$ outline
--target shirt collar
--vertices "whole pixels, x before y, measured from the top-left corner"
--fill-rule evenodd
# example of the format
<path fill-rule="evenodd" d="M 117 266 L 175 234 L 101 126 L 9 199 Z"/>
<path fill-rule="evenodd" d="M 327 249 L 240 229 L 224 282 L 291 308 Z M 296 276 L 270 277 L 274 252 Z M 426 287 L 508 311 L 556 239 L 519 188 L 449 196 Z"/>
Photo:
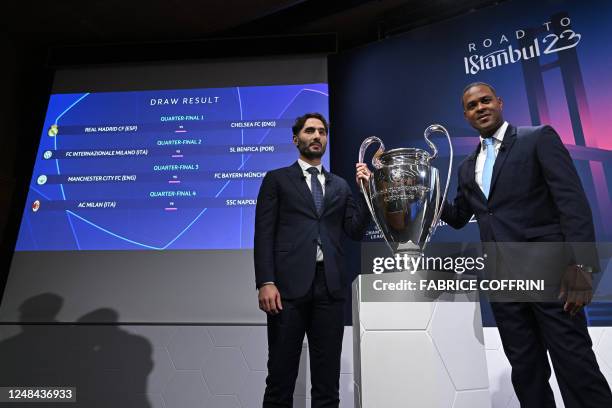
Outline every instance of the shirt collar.
<path fill-rule="evenodd" d="M 297 159 L 298 163 L 304 173 L 307 173 L 307 170 L 312 167 L 316 167 L 318 169 L 319 173 L 322 173 L 323 169 L 322 164 L 316 165 L 318 166 L 313 166 L 299 158 Z"/>
<path fill-rule="evenodd" d="M 509 122 L 505 121 L 503 123 L 496 131 L 492 136 L 493 140 L 497 142 L 496 144 L 503 142 L 503 139 L 509 124 L 507 123 Z M 480 138 L 481 148 L 484 149 L 485 147 L 484 143 L 484 139 L 481 135 Z"/>

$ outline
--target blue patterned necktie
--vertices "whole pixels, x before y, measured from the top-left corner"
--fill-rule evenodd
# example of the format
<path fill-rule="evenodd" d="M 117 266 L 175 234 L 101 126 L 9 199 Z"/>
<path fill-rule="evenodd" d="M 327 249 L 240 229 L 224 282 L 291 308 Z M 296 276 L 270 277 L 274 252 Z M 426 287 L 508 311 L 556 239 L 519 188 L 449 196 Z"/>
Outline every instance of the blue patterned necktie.
<path fill-rule="evenodd" d="M 321 184 L 318 178 L 319 170 L 315 167 L 311 167 L 306 170 L 311 174 L 311 190 L 317 211 L 320 215 L 323 205 L 323 192 Z"/>
<path fill-rule="evenodd" d="M 486 150 L 486 157 L 483 169 L 482 176 L 482 187 L 484 195 L 488 198 L 490 191 L 492 177 L 494 164 L 496 158 L 495 153 L 494 141 L 493 137 L 488 137 L 483 140 Z"/>

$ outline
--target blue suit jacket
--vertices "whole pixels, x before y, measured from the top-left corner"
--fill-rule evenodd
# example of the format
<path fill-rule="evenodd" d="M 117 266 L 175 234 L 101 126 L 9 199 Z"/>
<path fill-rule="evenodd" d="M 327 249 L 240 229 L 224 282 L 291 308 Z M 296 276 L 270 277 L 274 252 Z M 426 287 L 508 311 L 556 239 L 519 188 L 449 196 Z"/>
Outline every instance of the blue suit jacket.
<path fill-rule="evenodd" d="M 350 281 L 350 277 L 346 275 L 342 242 L 344 233 L 355 240 L 360 240 L 369 222 L 369 218 L 363 197 L 355 200 L 346 181 L 340 177 L 324 171 L 325 181 L 324 207 L 321 215 L 317 214 L 315 203 L 300 166 L 296 161 L 293 165 L 268 172 L 262 182 L 257 201 L 255 221 L 254 254 L 256 282 L 257 288 L 264 282 L 274 281 L 282 297 L 289 299 L 297 298 L 306 294 L 310 288 L 315 274 L 317 240 L 320 236 L 324 257 L 325 274 L 329 292 L 336 297 L 344 296 L 344 288 Z"/>
<path fill-rule="evenodd" d="M 489 197 L 488 201 L 475 181 L 475 167 L 480 145 L 459 166 L 459 181 L 457 194 L 452 204 L 446 202 L 441 219 L 455 228 L 462 228 L 474 214 L 479 224 L 481 242 L 528 242 L 532 241 L 595 242 L 595 236 L 591 210 L 578 175 L 569 153 L 552 127 L 548 126 L 528 127 L 516 127 L 509 125 L 494 165 Z M 597 253 L 593 245 L 574 245 L 574 252 L 572 261 L 598 269 Z"/>

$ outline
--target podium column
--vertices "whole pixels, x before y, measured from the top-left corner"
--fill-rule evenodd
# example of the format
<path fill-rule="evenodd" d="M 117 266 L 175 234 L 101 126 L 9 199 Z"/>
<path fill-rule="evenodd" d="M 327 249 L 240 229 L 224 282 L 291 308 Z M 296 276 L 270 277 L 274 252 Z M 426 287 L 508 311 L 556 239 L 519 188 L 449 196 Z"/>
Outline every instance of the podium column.
<path fill-rule="evenodd" d="M 355 406 L 359 408 L 391 408 L 414 407 L 443 408 L 490 408 L 491 404 L 481 316 L 479 302 L 465 294 L 455 294 L 445 293 L 435 299 L 410 301 L 410 292 L 401 295 L 406 301 L 372 301 L 363 296 L 365 290 L 372 290 L 375 280 L 400 280 L 408 272 L 395 272 L 378 275 L 359 275 L 352 284 L 353 298 L 354 386 Z M 424 278 L 430 272 L 422 271 Z M 410 274 L 410 281 L 416 277 Z"/>

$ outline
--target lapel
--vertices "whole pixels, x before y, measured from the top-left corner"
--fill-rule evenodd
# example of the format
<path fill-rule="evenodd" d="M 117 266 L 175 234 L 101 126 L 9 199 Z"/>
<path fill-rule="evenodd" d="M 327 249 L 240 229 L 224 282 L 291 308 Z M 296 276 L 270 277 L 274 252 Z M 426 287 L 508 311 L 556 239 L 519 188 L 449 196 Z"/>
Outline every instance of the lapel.
<path fill-rule="evenodd" d="M 476 147 L 475 151 L 467 158 L 467 166 L 468 184 L 472 190 L 474 190 L 483 203 L 487 200 L 483 193 L 481 189 L 478 185 L 475 179 L 475 173 L 476 159 L 481 149 L 481 143 L 479 142 Z"/>
<path fill-rule="evenodd" d="M 337 197 L 336 191 L 338 186 L 337 185 L 337 181 L 334 175 L 330 173 L 323 168 L 323 172 L 325 179 L 325 185 L 324 204 L 322 213 L 325 213 L 326 210 L 330 209 L 333 202 Z"/>
<path fill-rule="evenodd" d="M 302 169 L 297 161 L 295 163 L 287 168 L 289 173 L 289 177 L 298 191 L 313 213 L 318 216 L 316 208 L 312 194 L 308 186 L 304 175 Z"/>
<path fill-rule="evenodd" d="M 498 178 L 502 168 L 507 158 L 516 139 L 516 128 L 509 124 L 505 134 L 494 164 L 492 177 L 489 195 L 489 202 L 493 194 L 496 182 Z"/>

